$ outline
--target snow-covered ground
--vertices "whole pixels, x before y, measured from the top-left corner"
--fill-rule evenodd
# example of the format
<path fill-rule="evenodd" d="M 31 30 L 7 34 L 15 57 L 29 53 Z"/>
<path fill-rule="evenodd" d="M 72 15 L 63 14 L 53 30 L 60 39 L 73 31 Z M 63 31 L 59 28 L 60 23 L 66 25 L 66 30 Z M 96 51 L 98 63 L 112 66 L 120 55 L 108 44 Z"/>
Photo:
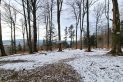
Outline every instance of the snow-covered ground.
<path fill-rule="evenodd" d="M 84 82 L 123 82 L 123 57 L 115 57 L 103 55 L 103 54 L 107 53 L 104 51 L 96 51 L 92 52 L 87 53 L 86 51 L 84 56 L 78 55 L 80 56 L 79 58 L 69 62 L 67 63 L 73 66 L 75 70 L 77 70 L 78 73 L 81 74 L 82 79 L 83 77 Z"/>
<path fill-rule="evenodd" d="M 5 64 L 1 63 L 0 64 L 0 68 L 14 70 L 18 71 L 21 70 L 26 69 L 24 70 L 32 69 L 36 68 L 36 67 L 48 64 L 50 64 L 58 62 L 60 60 L 69 58 L 73 58 L 74 56 L 74 55 L 70 53 L 72 52 L 67 51 L 63 52 L 49 52 L 45 53 L 48 55 L 37 53 L 38 54 L 21 55 L 19 54 L 6 57 L 0 57 L 0 61 L 6 61 L 4 62 L 9 61 L 19 61 L 17 60 L 22 61 L 23 60 L 26 62 L 17 62 L 11 63 L 7 62 L 9 63 L 3 63 Z"/>
<path fill-rule="evenodd" d="M 115 57 L 107 55 L 105 54 L 109 51 L 107 51 L 104 49 L 95 49 L 97 50 L 93 50 L 93 52 L 84 52 L 84 50 L 64 50 L 64 52 L 55 52 L 57 51 L 51 52 L 47 52 L 47 55 L 36 53 L 38 54 L 26 55 L 16 55 L 5 57 L 0 57 L 0 69 L 5 69 L 16 70 L 16 71 L 25 69 L 26 70 L 31 69 L 35 69 L 37 67 L 42 66 L 48 64 L 56 63 L 61 61 L 62 60 L 70 59 L 71 58 L 75 58 L 69 61 L 63 61 L 63 62 L 68 64 L 72 66 L 81 76 L 84 81 L 85 82 L 123 82 L 123 57 L 117 56 Z M 14 60 L 25 60 L 25 62 L 20 62 L 8 63 L 10 62 L 5 63 L 1 63 L 1 61 L 12 61 Z"/>

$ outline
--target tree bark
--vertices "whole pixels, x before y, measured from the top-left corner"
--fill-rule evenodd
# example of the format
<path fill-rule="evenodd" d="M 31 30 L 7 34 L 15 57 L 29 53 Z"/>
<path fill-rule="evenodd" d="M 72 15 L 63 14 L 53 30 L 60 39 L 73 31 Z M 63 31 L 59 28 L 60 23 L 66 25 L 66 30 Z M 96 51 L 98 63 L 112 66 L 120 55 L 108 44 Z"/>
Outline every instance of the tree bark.
<path fill-rule="evenodd" d="M 83 2 L 82 6 L 83 4 L 82 13 L 83 11 L 81 23 L 82 25 L 80 29 L 80 50 L 84 49 L 83 48 L 83 38 L 82 34 L 84 23 L 84 19 L 86 12 L 85 10 L 86 6 L 85 8 L 85 4 L 84 0 L 81 2 Z"/>
<path fill-rule="evenodd" d="M 107 47 L 109 48 L 110 41 L 109 40 L 110 35 L 109 32 L 110 27 L 109 20 L 109 0 L 108 1 L 108 10 L 107 15 L 108 13 L 107 18 L 108 29 L 107 42 Z"/>
<path fill-rule="evenodd" d="M 26 49 L 25 40 L 25 30 L 24 21 L 22 19 L 22 30 L 23 42 L 23 53 L 24 53 Z"/>
<path fill-rule="evenodd" d="M 16 31 L 15 27 L 16 29 L 15 25 L 15 21 L 13 19 L 13 25 L 14 35 L 14 39 L 13 43 L 14 47 L 14 54 L 16 54 Z"/>
<path fill-rule="evenodd" d="M 46 50 L 47 52 L 49 48 L 48 43 L 48 16 L 45 16 L 46 28 Z"/>
<path fill-rule="evenodd" d="M 27 10 L 28 18 L 27 22 L 28 20 L 29 32 L 29 53 L 32 54 L 33 53 L 32 46 L 31 31 L 31 27 L 30 20 L 30 9 L 29 0 L 27 0 Z"/>
<path fill-rule="evenodd" d="M 36 18 L 36 1 L 38 0 L 31 0 L 32 2 L 32 8 L 33 20 L 33 38 L 34 42 L 33 40 L 33 46 L 34 50 L 32 51 L 37 52 L 38 51 L 37 48 L 37 31 Z"/>
<path fill-rule="evenodd" d="M 118 1 L 116 0 L 112 0 L 113 8 L 113 23 L 112 36 L 112 48 L 110 52 L 111 54 L 116 55 L 122 55 L 121 46 L 121 42 L 120 35 L 121 37 L 120 28 L 120 18 L 118 5 Z"/>
<path fill-rule="evenodd" d="M 14 48 L 14 54 L 16 54 L 16 16 L 17 14 L 15 9 L 14 12 L 13 24 L 14 36 L 14 44 L 13 42 Z"/>
<path fill-rule="evenodd" d="M 98 18 L 96 18 L 96 47 L 97 49 L 97 44 L 98 38 L 97 34 L 98 24 L 97 26 L 98 22 Z"/>
<path fill-rule="evenodd" d="M 61 32 L 60 21 L 60 14 L 61 16 L 60 12 L 61 14 L 62 4 L 62 0 L 57 0 L 57 17 L 58 29 L 58 34 L 59 46 L 59 50 L 57 51 L 62 51 L 61 36 Z"/>
<path fill-rule="evenodd" d="M 77 48 L 77 38 L 78 32 L 77 34 L 78 30 L 78 24 L 76 24 L 76 50 Z"/>
<path fill-rule="evenodd" d="M 11 28 L 10 26 L 11 30 L 11 45 L 10 54 L 13 54 L 13 45 L 14 47 L 13 42 L 13 27 L 12 22 L 12 18 L 10 19 L 11 21 Z"/>
<path fill-rule="evenodd" d="M 83 12 L 82 19 L 82 25 L 80 29 L 80 50 L 84 49 L 83 48 L 83 38 L 82 34 L 84 23 L 85 12 L 84 14 Z"/>
<path fill-rule="evenodd" d="M 26 16 L 27 18 L 26 13 L 25 7 L 24 0 L 22 0 L 23 9 L 24 17 L 24 22 L 26 33 L 27 39 L 26 43 L 27 42 L 29 48 L 30 48 L 29 39 L 29 34 L 27 24 L 27 20 Z"/>
<path fill-rule="evenodd" d="M 2 37 L 2 33 L 1 20 L 1 8 L 0 10 L 0 44 L 1 56 L 7 56 L 7 53 L 6 55 L 5 51 L 3 44 Z M 1 0 L 0 1 L 0 7 L 1 5 Z"/>
<path fill-rule="evenodd" d="M 109 24 L 110 21 L 109 21 L 109 4 L 111 4 L 109 3 L 109 0 L 108 0 L 108 3 L 107 0 L 105 0 L 105 15 L 106 15 L 106 19 L 107 19 L 107 48 L 109 48 L 109 45 L 110 45 L 110 41 L 109 42 L 110 34 L 109 34 L 109 30 L 110 30 L 110 24 Z M 107 3 L 107 4 L 106 4 Z"/>
<path fill-rule="evenodd" d="M 51 16 L 50 19 L 50 49 L 52 52 L 52 35 L 53 23 L 53 4 L 54 0 L 51 0 L 51 7 L 50 11 L 51 9 L 50 16 Z"/>
<path fill-rule="evenodd" d="M 88 47 L 87 51 L 90 52 L 91 50 L 90 40 L 90 36 L 89 25 L 89 1 L 87 0 L 87 5 L 86 3 L 87 7 L 87 37 Z"/>

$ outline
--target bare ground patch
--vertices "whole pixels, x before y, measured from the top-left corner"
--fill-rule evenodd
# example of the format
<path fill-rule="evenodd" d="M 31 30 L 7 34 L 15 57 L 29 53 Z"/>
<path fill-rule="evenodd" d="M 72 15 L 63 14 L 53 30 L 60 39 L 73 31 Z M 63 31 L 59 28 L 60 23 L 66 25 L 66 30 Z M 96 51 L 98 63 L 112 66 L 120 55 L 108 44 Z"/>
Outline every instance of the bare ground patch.
<path fill-rule="evenodd" d="M 0 82 L 81 82 L 81 77 L 71 66 L 64 63 L 57 63 L 55 64 L 49 64 L 41 67 L 35 68 L 37 69 L 27 70 L 23 69 L 22 71 L 6 70 L 0 69 Z"/>
<path fill-rule="evenodd" d="M 15 63 L 26 62 L 30 62 L 26 60 L 2 60 L 4 61 L 0 61 L 0 64 L 11 63 Z"/>

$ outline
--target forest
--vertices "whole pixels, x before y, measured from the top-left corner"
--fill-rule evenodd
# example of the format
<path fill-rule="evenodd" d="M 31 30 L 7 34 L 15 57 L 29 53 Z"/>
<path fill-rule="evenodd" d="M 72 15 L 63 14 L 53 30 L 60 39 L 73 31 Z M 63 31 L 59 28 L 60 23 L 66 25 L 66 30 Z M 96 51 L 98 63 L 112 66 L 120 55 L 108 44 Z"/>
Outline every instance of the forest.
<path fill-rule="evenodd" d="M 122 47 L 123 45 L 123 2 L 122 0 L 0 0 L 0 60 L 0 82 L 122 82 L 123 80 L 123 49 Z"/>

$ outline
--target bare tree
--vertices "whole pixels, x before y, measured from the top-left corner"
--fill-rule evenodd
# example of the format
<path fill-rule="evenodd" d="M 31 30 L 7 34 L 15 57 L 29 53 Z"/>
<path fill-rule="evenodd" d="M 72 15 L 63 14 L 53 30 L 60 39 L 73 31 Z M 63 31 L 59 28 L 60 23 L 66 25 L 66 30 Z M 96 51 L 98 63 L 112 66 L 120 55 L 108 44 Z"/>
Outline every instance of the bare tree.
<path fill-rule="evenodd" d="M 74 2 L 67 2 L 67 4 L 71 7 L 73 15 L 74 15 L 75 20 L 76 24 L 75 22 L 76 28 L 76 50 L 77 48 L 77 41 L 78 31 L 78 27 L 80 16 L 80 12 L 79 14 L 80 11 L 78 10 L 82 10 L 80 8 L 81 3 L 77 0 L 72 1 Z"/>
<path fill-rule="evenodd" d="M 84 1 L 82 2 L 82 0 L 80 0 L 78 7 L 79 6 L 79 19 L 80 19 L 80 50 L 82 50 L 82 28 L 83 28 L 83 21 L 84 21 L 84 17 L 83 17 L 84 15 L 82 16 L 82 5 L 83 5 L 83 11 L 85 7 L 84 7 Z M 84 11 L 83 14 L 84 14 Z M 83 3 L 83 4 L 82 4 Z"/>
<path fill-rule="evenodd" d="M 118 0 L 112 0 L 113 8 L 113 22 L 112 35 L 112 48 L 110 52 L 111 54 L 116 55 L 122 55 L 121 46 L 121 42 L 120 35 L 121 37 L 120 28 L 120 17 L 119 13 Z"/>
<path fill-rule="evenodd" d="M 48 1 L 44 1 L 42 7 L 42 11 L 43 9 L 42 13 L 43 15 L 42 16 L 44 20 L 44 23 L 46 27 L 46 46 L 47 46 L 46 50 L 51 50 L 52 52 L 52 40 L 53 26 L 53 12 L 54 14 L 53 10 L 55 5 L 54 4 L 54 0 L 50 0 Z"/>
<path fill-rule="evenodd" d="M 23 12 L 23 16 L 24 16 L 26 31 L 28 43 L 29 49 L 30 54 L 31 53 L 39 51 L 37 49 L 37 11 L 39 7 L 38 4 L 40 0 L 22 0 Z"/>
<path fill-rule="evenodd" d="M 13 27 L 12 18 L 12 14 L 10 6 L 9 5 L 11 4 L 5 4 L 4 6 L 6 13 L 4 14 L 5 16 L 6 17 L 2 16 L 4 17 L 4 21 L 5 21 L 10 24 L 11 34 L 11 47 L 10 52 L 11 50 L 10 54 L 13 54 L 14 53 L 13 49 L 14 50 L 13 40 L 14 42 L 13 37 Z"/>
<path fill-rule="evenodd" d="M 24 22 L 26 30 L 27 40 L 28 45 L 29 49 L 29 53 L 33 53 L 32 44 L 32 35 L 31 22 L 31 12 L 30 14 L 31 10 L 31 6 L 32 8 L 30 1 L 28 0 L 24 1 L 26 0 L 22 0 L 23 12 Z"/>
<path fill-rule="evenodd" d="M 83 38 L 82 34 L 84 31 L 84 22 L 85 16 L 87 13 L 87 0 L 81 0 L 80 2 L 81 4 L 79 8 L 80 8 L 80 49 L 81 51 L 83 47 L 83 43 L 82 40 L 83 42 Z M 98 0 L 89 0 L 88 5 L 89 8 L 94 5 L 97 1 Z"/>
<path fill-rule="evenodd" d="M 29 51 L 31 53 L 39 51 L 37 49 L 37 15 L 36 17 L 37 13 L 38 6 L 37 3 L 38 5 L 38 0 L 22 0 L 22 2 L 24 14 L 25 23 L 27 36 L 27 40 L 30 40 L 28 41 Z M 32 34 L 33 31 L 33 36 Z"/>
<path fill-rule="evenodd" d="M 27 22 L 27 21 L 26 8 L 25 2 L 26 1 L 22 0 L 23 12 L 24 22 L 26 33 L 27 39 L 27 43 L 30 50 L 30 43 L 28 42 L 29 40 L 29 34 Z M 30 51 L 31 53 L 31 50 Z"/>
<path fill-rule="evenodd" d="M 59 50 L 57 51 L 62 51 L 61 40 L 61 31 L 60 20 L 61 12 L 62 8 L 63 0 L 57 0 L 57 17 L 58 29 L 58 33 L 59 45 Z"/>
<path fill-rule="evenodd" d="M 80 29 L 80 49 L 81 51 L 83 47 L 83 43 L 82 40 L 83 42 L 82 36 L 83 38 L 82 34 L 84 30 L 83 26 L 84 28 L 84 19 L 87 12 L 87 6 L 86 5 L 87 1 L 83 0 L 81 1 L 80 14 L 80 24 L 81 22 L 80 26 L 81 24 Z M 91 1 L 90 5 L 92 3 Z"/>
<path fill-rule="evenodd" d="M 46 29 L 46 50 L 50 49 L 49 48 L 48 43 L 48 16 L 45 16 Z"/>
<path fill-rule="evenodd" d="M 31 5 L 29 1 L 30 0 L 27 0 L 27 5 L 26 3 L 27 7 L 27 18 L 29 31 L 29 49 L 30 51 L 28 52 L 33 53 L 32 44 L 32 40 L 31 29 L 32 31 L 31 27 L 31 23 L 29 22 L 31 22 L 31 18 L 29 17 L 31 17 L 31 13 L 29 12 L 31 12 L 30 8 L 31 10 Z"/>
<path fill-rule="evenodd" d="M 25 35 L 25 29 L 26 29 L 24 24 L 25 24 L 23 19 L 20 19 L 22 29 L 23 41 L 23 52 L 25 52 L 26 48 Z"/>
<path fill-rule="evenodd" d="M 33 21 L 33 38 L 34 42 L 33 40 L 33 46 L 34 50 L 32 51 L 36 52 L 38 51 L 37 48 L 37 28 L 36 17 L 37 5 L 37 0 L 31 0 L 32 9 Z"/>
<path fill-rule="evenodd" d="M 109 0 L 105 0 L 105 14 L 107 21 L 107 31 L 108 29 L 107 33 L 108 31 L 107 36 L 107 48 L 109 48 L 109 36 L 110 38 L 109 33 L 110 29 L 110 25 L 109 20 L 110 22 L 109 13 L 109 2 L 110 4 Z"/>
<path fill-rule="evenodd" d="M 94 8 L 94 14 L 96 22 L 96 32 L 95 30 L 96 34 L 96 49 L 97 47 L 97 37 L 98 25 L 101 21 L 102 17 L 104 13 L 104 4 L 102 3 L 98 3 Z"/>
<path fill-rule="evenodd" d="M 65 38 L 64 36 L 65 42 L 67 42 L 68 32 L 68 28 L 67 26 L 64 30 L 65 34 Z"/>
<path fill-rule="evenodd" d="M 15 9 L 13 9 L 14 15 L 13 20 L 12 18 L 13 27 L 14 35 L 13 33 L 14 41 L 13 39 L 14 50 L 14 54 L 16 54 L 16 19 L 17 13 Z"/>
<path fill-rule="evenodd" d="M 87 0 L 86 7 L 87 5 L 87 37 L 88 47 L 87 51 L 90 52 L 91 50 L 90 38 L 90 34 L 89 23 L 89 1 Z"/>
<path fill-rule="evenodd" d="M 72 46 L 74 42 L 72 41 L 74 41 L 75 33 L 74 27 L 75 26 L 71 25 L 70 26 L 68 29 L 69 37 L 71 40 L 70 45 L 72 49 Z"/>
<path fill-rule="evenodd" d="M 7 56 L 7 54 L 5 52 L 2 39 L 2 33 L 1 20 L 1 8 L 0 10 L 0 44 L 1 56 Z M 0 7 L 1 5 L 1 0 L 0 1 Z"/>
<path fill-rule="evenodd" d="M 11 32 L 11 54 L 16 54 L 16 21 L 17 17 L 16 19 L 17 14 L 16 9 L 15 11 L 14 6 L 10 6 L 10 2 L 9 4 L 5 3 L 4 8 L 6 12 L 4 13 L 3 17 L 3 21 L 9 24 L 10 24 Z"/>
<path fill-rule="evenodd" d="M 50 0 L 49 5 L 47 6 L 49 6 L 48 10 L 49 14 L 48 12 L 49 18 L 49 48 L 52 52 L 52 38 L 53 26 L 53 14 L 54 4 L 54 0 Z"/>

